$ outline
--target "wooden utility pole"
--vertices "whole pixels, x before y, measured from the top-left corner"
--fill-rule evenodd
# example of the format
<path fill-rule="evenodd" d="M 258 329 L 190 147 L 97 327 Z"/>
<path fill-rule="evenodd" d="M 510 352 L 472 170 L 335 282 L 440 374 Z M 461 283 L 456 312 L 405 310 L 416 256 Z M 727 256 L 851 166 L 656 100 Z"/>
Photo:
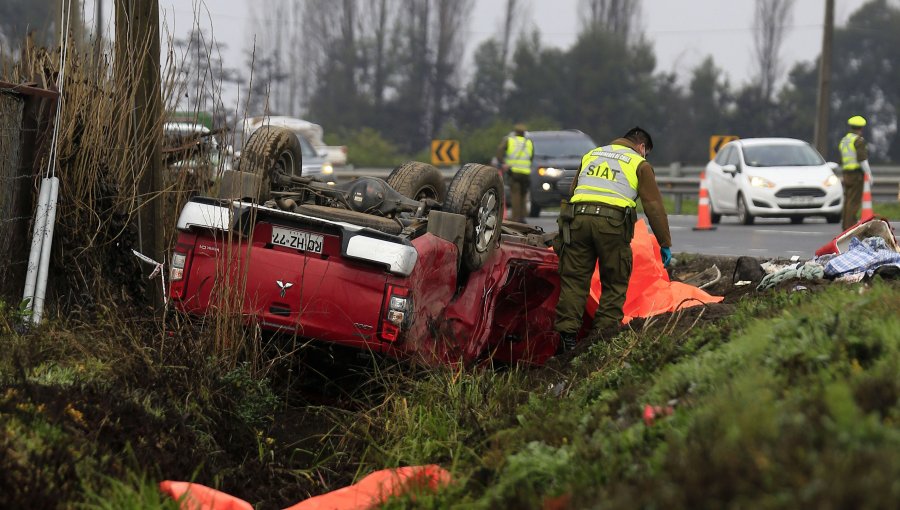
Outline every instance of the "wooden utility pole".
<path fill-rule="evenodd" d="M 94 52 L 94 63 L 95 69 L 100 70 L 100 60 L 102 56 L 103 40 L 103 0 L 95 0 L 95 18 L 94 41 L 93 54 Z"/>
<path fill-rule="evenodd" d="M 828 128 L 830 104 L 830 92 L 831 70 L 834 23 L 834 0 L 826 0 L 825 18 L 823 36 L 822 51 L 820 61 L 816 121 L 814 133 L 814 143 L 820 154 L 827 159 L 828 155 Z"/>
<path fill-rule="evenodd" d="M 129 149 L 125 161 L 132 166 L 136 180 L 140 252 L 159 262 L 164 260 L 162 177 L 161 145 L 162 127 L 162 113 L 160 79 L 160 34 L 158 0 L 115 0 L 115 71 L 116 83 L 121 85 L 121 95 L 117 100 L 125 101 L 128 107 L 123 110 L 129 115 L 130 134 Z M 154 279 L 152 296 L 154 303 L 161 304 L 161 288 Z"/>

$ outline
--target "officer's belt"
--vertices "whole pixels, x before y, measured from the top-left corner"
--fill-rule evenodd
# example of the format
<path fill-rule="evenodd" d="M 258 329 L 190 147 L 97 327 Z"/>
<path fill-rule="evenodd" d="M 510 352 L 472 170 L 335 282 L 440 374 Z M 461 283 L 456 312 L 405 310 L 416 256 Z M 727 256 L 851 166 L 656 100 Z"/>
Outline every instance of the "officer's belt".
<path fill-rule="evenodd" d="M 576 204 L 574 208 L 575 214 L 582 214 L 606 217 L 615 220 L 623 220 L 625 217 L 625 212 L 622 210 L 599 204 Z"/>

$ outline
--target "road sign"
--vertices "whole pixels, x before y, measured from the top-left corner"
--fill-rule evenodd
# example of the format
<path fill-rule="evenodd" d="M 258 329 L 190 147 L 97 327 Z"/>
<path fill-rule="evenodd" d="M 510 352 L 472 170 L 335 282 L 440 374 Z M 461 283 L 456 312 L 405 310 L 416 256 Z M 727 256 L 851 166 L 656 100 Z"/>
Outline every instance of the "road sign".
<path fill-rule="evenodd" d="M 710 137 L 710 143 L 709 147 L 710 155 L 710 160 L 714 159 L 716 155 L 720 148 L 731 141 L 739 139 L 739 137 L 734 135 L 714 135 Z"/>
<path fill-rule="evenodd" d="M 433 165 L 444 165 L 459 164 L 459 159 L 460 149 L 458 140 L 432 140 L 431 145 L 431 159 Z"/>

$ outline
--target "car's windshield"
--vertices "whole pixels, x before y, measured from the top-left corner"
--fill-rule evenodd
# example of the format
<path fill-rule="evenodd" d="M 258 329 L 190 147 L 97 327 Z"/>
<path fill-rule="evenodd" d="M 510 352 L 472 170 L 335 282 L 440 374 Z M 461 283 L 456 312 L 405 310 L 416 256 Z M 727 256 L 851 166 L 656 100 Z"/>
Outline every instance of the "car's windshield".
<path fill-rule="evenodd" d="M 568 137 L 538 138 L 534 140 L 535 157 L 548 159 L 553 158 L 579 158 L 596 147 L 592 140 L 585 136 Z"/>
<path fill-rule="evenodd" d="M 814 166 L 823 165 L 824 161 L 817 151 L 808 145 L 795 145 L 779 144 L 777 145 L 756 145 L 743 147 L 744 162 L 749 166 L 756 167 L 795 166 Z"/>

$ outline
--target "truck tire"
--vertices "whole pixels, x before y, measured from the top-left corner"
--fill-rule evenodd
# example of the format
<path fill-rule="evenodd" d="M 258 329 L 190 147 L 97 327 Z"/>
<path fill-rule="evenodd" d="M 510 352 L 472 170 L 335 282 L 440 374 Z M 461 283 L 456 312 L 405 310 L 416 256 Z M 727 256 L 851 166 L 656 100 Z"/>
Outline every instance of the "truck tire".
<path fill-rule="evenodd" d="M 466 224 L 461 265 L 468 271 L 476 271 L 488 260 L 495 250 L 499 240 L 502 223 L 503 191 L 503 181 L 496 169 L 485 165 L 471 163 L 463 166 L 454 177 L 450 184 L 444 206 L 445 211 L 466 216 Z"/>
<path fill-rule="evenodd" d="M 275 177 L 279 174 L 300 176 L 302 171 L 302 162 L 301 145 L 296 135 L 291 131 L 284 128 L 268 126 L 263 126 L 253 132 L 242 150 L 240 164 L 240 171 L 249 174 L 259 176 L 259 189 L 254 193 L 247 196 L 255 196 L 260 203 L 267 201 L 271 196 L 271 191 L 279 191 L 283 189 L 278 183 Z"/>
<path fill-rule="evenodd" d="M 440 171 L 432 165 L 415 161 L 410 161 L 394 169 L 387 178 L 386 181 L 393 189 L 407 197 L 416 200 L 421 200 L 427 198 L 440 202 L 444 202 L 446 195 L 446 184 Z"/>
<path fill-rule="evenodd" d="M 371 228 L 379 231 L 394 235 L 400 234 L 402 227 L 399 223 L 391 219 L 350 210 L 324 206 L 307 204 L 303 205 L 298 205 L 293 208 L 293 212 L 319 218 L 335 221 L 340 221 L 354 224 L 359 226 Z"/>

